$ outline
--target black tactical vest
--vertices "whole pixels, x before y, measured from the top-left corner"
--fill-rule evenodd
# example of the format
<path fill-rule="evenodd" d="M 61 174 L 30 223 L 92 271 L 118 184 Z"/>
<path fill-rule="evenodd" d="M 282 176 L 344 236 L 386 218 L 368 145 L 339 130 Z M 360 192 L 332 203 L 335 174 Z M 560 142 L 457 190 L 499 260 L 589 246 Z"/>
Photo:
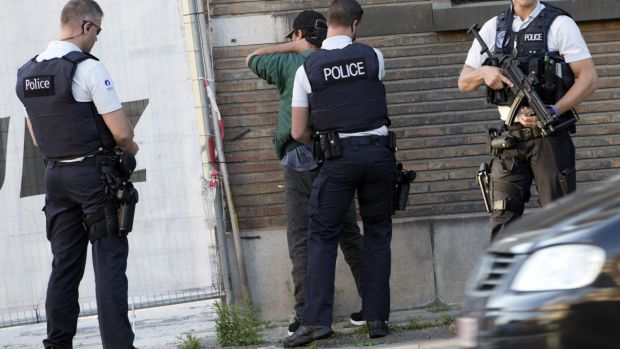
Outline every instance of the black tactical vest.
<path fill-rule="evenodd" d="M 18 70 L 16 91 L 19 98 L 25 107 L 36 139 L 41 153 L 45 158 L 53 160 L 69 159 L 97 153 L 104 150 L 109 151 L 116 145 L 111 133 L 98 113 L 93 102 L 78 102 L 74 99 L 72 91 L 72 80 L 78 64 L 87 59 L 99 60 L 92 55 L 78 51 L 73 51 L 63 57 L 37 62 L 36 57 L 32 59 Z"/>
<path fill-rule="evenodd" d="M 501 55 L 511 55 L 520 62 L 520 68 L 526 76 L 533 72 L 536 77 L 535 86 L 537 91 L 545 103 L 552 104 L 556 102 L 559 96 L 564 94 L 558 90 L 558 83 L 554 74 L 555 66 L 548 63 L 562 60 L 557 52 L 549 52 L 548 43 L 548 32 L 554 20 L 559 16 L 563 15 L 571 17 L 568 12 L 542 1 L 545 7 L 526 28 L 518 32 L 512 32 L 513 13 L 511 9 L 505 10 L 497 15 L 497 28 L 494 53 Z M 514 96 L 506 102 L 496 104 L 508 105 L 512 103 Z"/>
<path fill-rule="evenodd" d="M 320 49 L 312 53 L 305 62 L 304 67 L 313 92 L 309 95 L 310 111 L 310 121 L 314 130 L 322 132 L 331 131 L 348 133 L 365 131 L 375 129 L 385 125 L 389 125 L 385 88 L 378 76 L 379 72 L 379 62 L 375 51 L 367 45 L 354 43 L 341 49 L 328 50 Z"/>

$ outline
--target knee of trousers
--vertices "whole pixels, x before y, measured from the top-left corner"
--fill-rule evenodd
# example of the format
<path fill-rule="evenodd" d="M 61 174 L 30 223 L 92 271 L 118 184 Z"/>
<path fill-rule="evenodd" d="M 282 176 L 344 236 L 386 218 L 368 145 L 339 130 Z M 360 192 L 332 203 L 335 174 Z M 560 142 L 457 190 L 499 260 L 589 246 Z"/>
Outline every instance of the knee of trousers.
<path fill-rule="evenodd" d="M 375 224 L 386 223 L 390 221 L 391 219 L 391 214 L 389 213 L 385 213 L 387 214 L 383 214 L 368 216 L 363 216 L 361 217 L 364 224 Z"/>

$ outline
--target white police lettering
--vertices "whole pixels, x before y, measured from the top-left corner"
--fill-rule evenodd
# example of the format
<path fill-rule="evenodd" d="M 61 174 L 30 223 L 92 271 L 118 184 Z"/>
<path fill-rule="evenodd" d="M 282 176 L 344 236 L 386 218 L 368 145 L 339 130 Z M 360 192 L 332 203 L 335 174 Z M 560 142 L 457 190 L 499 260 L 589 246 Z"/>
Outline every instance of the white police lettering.
<path fill-rule="evenodd" d="M 50 81 L 48 80 L 42 80 L 38 78 L 28 79 L 29 78 L 25 79 L 25 84 L 26 90 L 35 90 L 48 89 L 52 86 L 50 86 Z"/>
<path fill-rule="evenodd" d="M 364 76 L 366 74 L 365 70 L 364 61 L 358 61 L 356 62 L 348 62 L 344 64 L 328 67 L 323 68 L 324 77 L 325 81 L 334 80 L 346 79 L 360 76 Z"/>
<path fill-rule="evenodd" d="M 524 39 L 524 41 L 542 41 L 542 33 L 536 33 L 532 34 L 525 34 Z"/>

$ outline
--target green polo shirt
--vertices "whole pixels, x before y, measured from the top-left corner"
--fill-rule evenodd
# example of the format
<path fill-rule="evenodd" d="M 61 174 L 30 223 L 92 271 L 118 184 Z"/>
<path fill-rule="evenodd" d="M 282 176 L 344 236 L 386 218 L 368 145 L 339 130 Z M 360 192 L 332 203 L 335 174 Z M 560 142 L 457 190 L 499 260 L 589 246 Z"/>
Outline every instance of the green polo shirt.
<path fill-rule="evenodd" d="M 278 158 L 282 159 L 285 153 L 301 144 L 293 139 L 291 135 L 291 107 L 292 93 L 296 71 L 302 65 L 313 50 L 306 50 L 300 54 L 294 53 L 275 53 L 264 55 L 256 55 L 252 57 L 249 62 L 249 68 L 258 76 L 264 80 L 269 84 L 276 85 L 279 92 L 280 100 L 276 133 L 273 141 Z"/>

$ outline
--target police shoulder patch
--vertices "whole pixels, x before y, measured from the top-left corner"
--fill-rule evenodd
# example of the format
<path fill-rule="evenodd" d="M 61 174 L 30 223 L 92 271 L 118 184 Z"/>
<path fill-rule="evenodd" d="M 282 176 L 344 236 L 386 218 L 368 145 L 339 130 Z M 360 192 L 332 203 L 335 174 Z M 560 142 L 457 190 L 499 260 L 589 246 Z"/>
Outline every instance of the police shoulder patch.
<path fill-rule="evenodd" d="M 36 76 L 26 77 L 23 81 L 23 90 L 25 98 L 38 97 L 51 96 L 55 95 L 54 76 L 52 75 L 46 75 L 44 76 Z"/>

